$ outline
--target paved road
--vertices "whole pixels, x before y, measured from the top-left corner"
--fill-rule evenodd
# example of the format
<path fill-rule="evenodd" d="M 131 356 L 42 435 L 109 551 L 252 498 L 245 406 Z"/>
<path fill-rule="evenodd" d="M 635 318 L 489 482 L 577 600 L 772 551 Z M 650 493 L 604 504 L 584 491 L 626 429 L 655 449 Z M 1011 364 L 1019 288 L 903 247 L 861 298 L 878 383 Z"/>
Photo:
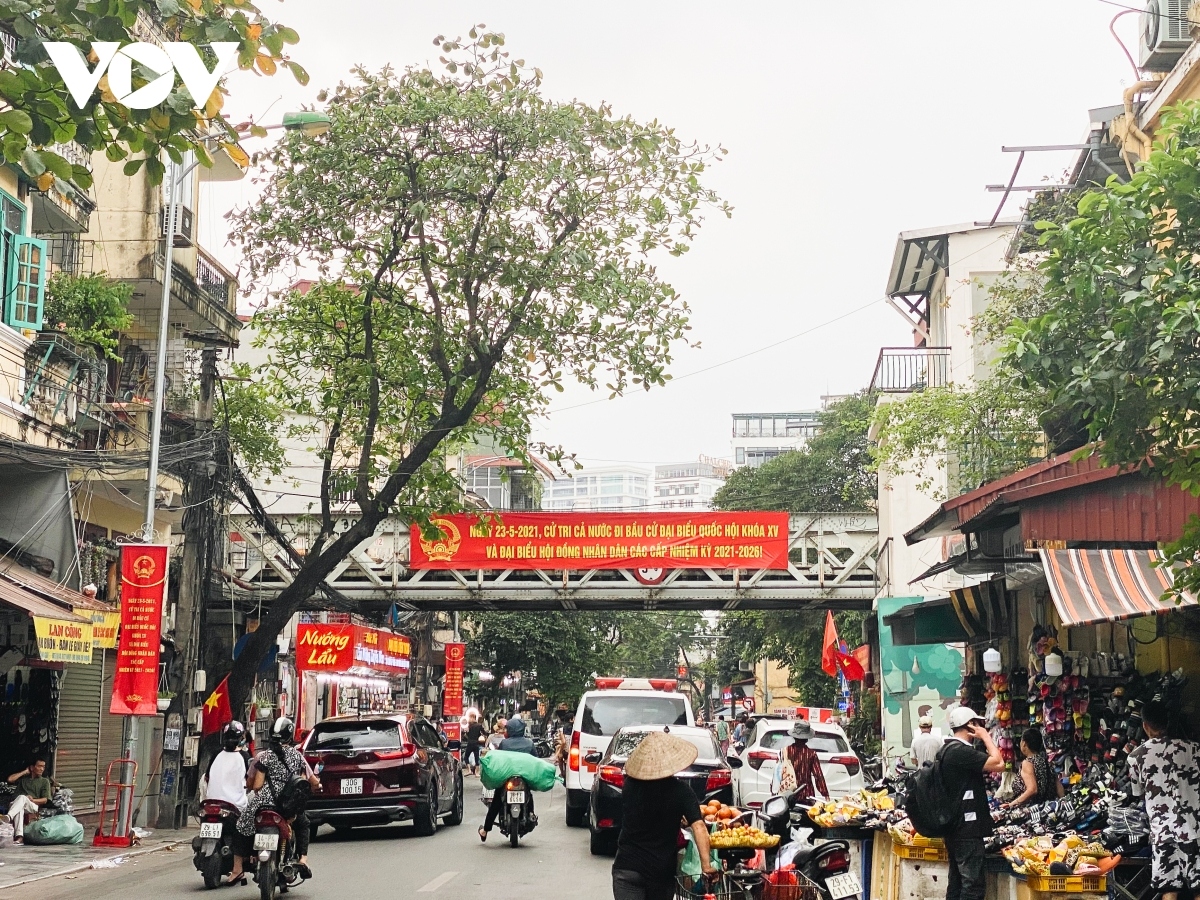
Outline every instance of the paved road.
<path fill-rule="evenodd" d="M 343 837 L 325 827 L 309 852 L 316 878 L 287 895 L 292 900 L 361 900 L 365 897 L 395 898 L 408 896 L 465 900 L 604 900 L 611 897 L 610 860 L 589 855 L 587 829 L 567 829 L 563 814 L 564 793 L 559 786 L 550 797 L 538 794 L 539 827 L 514 850 L 496 829 L 482 846 L 476 833 L 486 811 L 479 799 L 479 780 L 467 778 L 467 819 L 455 828 L 443 827 L 431 838 L 416 838 L 408 825 L 358 829 Z M 197 900 L 207 893 L 191 862 L 191 850 L 183 847 L 175 852 L 159 852 L 128 861 L 117 870 L 81 872 L 77 877 L 47 879 L 3 892 L 6 900 L 176 900 Z M 213 900 L 257 900 L 257 886 L 249 880 L 247 886 L 212 893 Z M 38 852 L 33 847 L 20 852 Z"/>

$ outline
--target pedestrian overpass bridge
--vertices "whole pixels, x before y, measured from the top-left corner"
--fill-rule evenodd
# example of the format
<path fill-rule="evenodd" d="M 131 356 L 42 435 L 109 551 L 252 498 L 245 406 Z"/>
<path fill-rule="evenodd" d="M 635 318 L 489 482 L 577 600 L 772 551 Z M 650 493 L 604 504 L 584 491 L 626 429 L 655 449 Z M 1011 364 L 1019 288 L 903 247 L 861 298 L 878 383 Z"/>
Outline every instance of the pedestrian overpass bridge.
<path fill-rule="evenodd" d="M 835 609 L 869 609 L 877 589 L 878 526 L 875 514 L 814 513 L 789 516 L 788 568 L 772 570 L 699 568 L 661 570 L 649 569 L 533 570 L 434 570 L 409 568 L 410 533 L 406 523 L 390 518 L 331 573 L 326 582 L 346 598 L 358 602 L 364 610 L 385 610 L 393 603 L 407 610 L 698 610 L 826 608 Z M 289 554 L 249 516 L 234 516 L 223 574 L 242 600 L 266 603 L 293 579 L 296 567 Z M 309 517 L 279 517 L 272 520 L 302 553 L 316 528 Z M 343 519 L 339 528 L 347 529 L 353 520 Z"/>

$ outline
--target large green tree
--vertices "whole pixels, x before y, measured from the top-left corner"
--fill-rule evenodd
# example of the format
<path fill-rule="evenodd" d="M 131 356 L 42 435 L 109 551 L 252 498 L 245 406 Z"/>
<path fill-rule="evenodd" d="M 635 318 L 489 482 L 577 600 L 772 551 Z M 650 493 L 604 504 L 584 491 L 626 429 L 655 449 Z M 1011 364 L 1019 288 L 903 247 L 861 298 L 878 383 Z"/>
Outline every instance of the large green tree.
<path fill-rule="evenodd" d="M 78 107 L 42 44 L 53 41 L 74 43 L 86 57 L 92 53 L 92 42 L 103 41 L 126 44 L 145 40 L 147 22 L 168 40 L 193 43 L 209 54 L 206 63 L 211 69 L 216 59 L 203 47 L 214 42 L 237 42 L 239 67 L 267 76 L 286 66 L 301 83 L 308 83 L 305 71 L 287 55 L 287 47 L 300 40 L 295 31 L 269 19 L 249 0 L 113 0 L 70 2 L 59 0 L 0 0 L 0 29 L 16 36 L 15 65 L 0 71 L 0 97 L 6 108 L 0 112 L 0 143 L 6 163 L 20 166 L 45 191 L 58 179 L 87 188 L 92 180 L 87 168 L 71 164 L 53 149 L 55 144 L 74 141 L 91 151 L 104 151 L 113 162 L 133 156 L 125 166 L 128 174 L 145 165 L 152 182 L 160 182 L 164 172 L 164 155 L 179 163 L 184 152 L 193 150 L 208 165 L 211 146 L 200 135 L 215 134 L 237 160 L 246 159 L 237 143 L 238 131 L 222 112 L 223 92 L 219 86 L 210 97 L 192 98 L 181 82 L 161 104 L 144 111 L 123 106 L 108 88 L 107 76 L 102 77 L 95 98 L 83 108 Z M 132 84 L 135 90 L 153 80 L 154 74 L 135 66 Z"/>
<path fill-rule="evenodd" d="M 775 510 L 791 512 L 864 512 L 876 508 L 876 479 L 873 472 L 867 435 L 873 399 L 864 391 L 831 404 L 820 416 L 819 430 L 803 449 L 783 454 L 759 467 L 737 469 L 713 499 L 715 507 L 727 510 Z M 769 658 L 787 664 L 791 683 L 807 706 L 834 706 L 837 681 L 823 672 L 820 667 L 825 611 L 806 609 L 778 612 L 745 611 L 726 613 L 720 618 L 724 639 L 718 654 L 719 676 L 725 684 L 746 676 L 738 671 L 738 662 Z M 852 648 L 859 643 L 863 613 L 842 610 L 834 615 L 840 634 Z"/>
<path fill-rule="evenodd" d="M 262 198 L 234 217 L 235 239 L 245 250 L 249 282 L 278 285 L 300 266 L 317 270 L 321 280 L 305 293 L 282 290 L 256 318 L 259 340 L 270 349 L 271 365 L 258 375 L 274 397 L 301 414 L 324 462 L 313 539 L 290 584 L 279 594 L 233 667 L 229 688 L 235 702 L 246 698 L 259 663 L 283 626 L 343 559 L 393 513 L 417 522 L 461 506 L 461 491 L 443 463 L 447 448 L 483 434 L 513 456 L 528 453 L 531 422 L 569 378 L 610 394 L 665 384 L 672 352 L 688 330 L 688 308 L 652 265 L 654 253 L 684 254 L 709 207 L 725 208 L 701 180 L 716 152 L 684 141 L 670 128 L 615 115 L 608 106 L 553 100 L 542 93 L 540 71 L 508 59 L 499 34 L 473 29 L 468 43 L 438 38 L 445 71 L 414 67 L 401 72 L 358 70 L 328 98 L 333 129 L 315 140 L 286 139 L 266 158 Z M 359 513 L 344 529 L 328 498 L 341 487 L 352 488 Z"/>
<path fill-rule="evenodd" d="M 1041 223 L 1046 312 L 1013 325 L 1007 357 L 1029 388 L 1046 391 L 1050 417 L 1085 430 L 1106 462 L 1141 468 L 1196 494 L 1200 489 L 1200 323 L 1200 103 L 1188 101 L 1165 113 L 1151 155 L 1126 184 L 1112 177 L 1103 189 L 1088 192 L 1079 200 L 1076 216 L 1063 224 Z M 1200 588 L 1200 567 L 1192 565 L 1200 548 L 1200 527 L 1194 524 L 1172 551 L 1172 561 L 1184 565 L 1176 585 L 1192 590 Z"/>

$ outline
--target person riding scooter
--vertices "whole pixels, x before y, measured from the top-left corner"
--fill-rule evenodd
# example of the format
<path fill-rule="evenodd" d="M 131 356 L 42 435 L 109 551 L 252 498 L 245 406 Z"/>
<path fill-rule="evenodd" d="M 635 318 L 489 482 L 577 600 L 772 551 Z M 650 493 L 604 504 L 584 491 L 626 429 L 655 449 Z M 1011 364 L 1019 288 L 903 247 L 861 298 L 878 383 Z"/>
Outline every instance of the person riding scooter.
<path fill-rule="evenodd" d="M 525 735 L 525 724 L 522 719 L 515 717 L 508 720 L 505 726 L 506 736 L 496 749 L 534 755 L 534 742 Z M 483 826 L 478 831 L 481 841 L 486 842 L 487 835 L 494 825 L 496 819 L 506 802 L 506 791 L 498 789 L 493 792 L 492 800 Z M 531 818 L 537 819 L 532 816 L 533 802 L 531 793 L 529 799 Z"/>
<path fill-rule="evenodd" d="M 248 765 L 246 757 L 238 750 L 245 738 L 245 727 L 234 719 L 225 725 L 221 733 L 222 751 L 215 756 L 210 764 L 207 774 L 208 783 L 206 798 L 224 801 L 243 811 L 247 803 L 246 780 Z"/>
<path fill-rule="evenodd" d="M 320 782 L 298 750 L 294 746 L 294 723 L 287 717 L 279 717 L 273 724 L 267 749 L 259 752 L 252 763 L 246 779 L 246 788 L 257 793 L 239 818 L 237 826 L 238 844 L 235 850 L 234 867 L 226 884 L 244 884 L 244 858 L 249 855 L 254 834 L 256 815 L 263 806 L 275 806 L 278 793 L 293 775 L 304 774 L 315 791 L 320 789 Z M 313 877 L 306 859 L 311 832 L 307 817 L 302 811 L 292 822 L 298 858 L 297 869 L 304 880 Z"/>

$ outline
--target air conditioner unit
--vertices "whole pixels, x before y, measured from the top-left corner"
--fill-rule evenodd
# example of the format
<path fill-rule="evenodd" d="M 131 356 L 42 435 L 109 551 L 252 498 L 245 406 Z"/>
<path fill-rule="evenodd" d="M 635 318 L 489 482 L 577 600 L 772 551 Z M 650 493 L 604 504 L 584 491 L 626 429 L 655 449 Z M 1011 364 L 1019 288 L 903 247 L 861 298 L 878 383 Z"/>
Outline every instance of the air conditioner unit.
<path fill-rule="evenodd" d="M 1149 0 L 1141 18 L 1140 49 L 1140 67 L 1148 71 L 1165 72 L 1172 70 L 1180 58 L 1193 42 L 1190 32 L 1191 27 L 1187 14 L 1190 0 Z"/>
<path fill-rule="evenodd" d="M 753 663 L 743 661 L 739 661 L 738 667 L 740 672 L 753 672 Z"/>
<path fill-rule="evenodd" d="M 176 226 L 174 230 L 174 247 L 191 247 L 194 242 L 194 219 L 193 212 L 185 206 L 177 205 L 176 210 Z M 165 238 L 168 232 L 167 222 L 168 216 L 168 208 L 164 205 L 161 209 L 160 217 L 161 233 Z"/>

